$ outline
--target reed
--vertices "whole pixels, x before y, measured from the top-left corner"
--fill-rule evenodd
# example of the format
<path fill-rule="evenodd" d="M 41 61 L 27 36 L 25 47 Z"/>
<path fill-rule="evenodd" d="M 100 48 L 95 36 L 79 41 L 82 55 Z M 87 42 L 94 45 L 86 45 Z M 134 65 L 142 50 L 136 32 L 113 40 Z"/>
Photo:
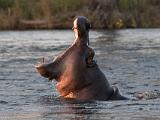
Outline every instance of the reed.
<path fill-rule="evenodd" d="M 119 9 L 123 11 L 126 10 L 130 10 L 131 11 L 135 9 L 138 9 L 144 6 L 147 0 L 117 0 L 117 4 Z"/>
<path fill-rule="evenodd" d="M 44 29 L 59 28 L 70 28 L 72 25 L 72 21 L 75 15 L 83 15 L 88 17 L 92 22 L 92 26 L 95 28 L 110 28 L 110 29 L 114 28 L 137 27 L 160 27 L 160 10 L 159 8 L 160 4 L 160 0 L 0 0 L 0 29 L 35 29 L 33 28 L 39 29 L 46 28 Z M 43 22 L 43 25 L 39 24 Z"/>

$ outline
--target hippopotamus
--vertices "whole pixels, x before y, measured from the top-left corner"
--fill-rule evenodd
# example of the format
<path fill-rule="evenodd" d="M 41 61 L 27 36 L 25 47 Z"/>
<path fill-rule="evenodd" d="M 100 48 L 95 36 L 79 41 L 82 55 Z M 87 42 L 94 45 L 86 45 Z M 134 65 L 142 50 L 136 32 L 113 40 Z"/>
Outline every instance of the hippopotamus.
<path fill-rule="evenodd" d="M 95 62 L 94 57 L 95 53 L 93 49 L 89 46 L 89 31 L 91 27 L 89 20 L 85 17 L 83 16 L 79 16 L 74 19 L 73 26 L 73 28 L 72 28 L 75 34 L 75 39 L 72 45 L 68 48 L 61 54 L 57 56 L 54 60 L 48 63 L 42 62 L 38 64 L 35 66 L 37 70 L 42 76 L 47 78 L 51 80 L 55 79 L 57 81 L 56 86 L 57 91 L 59 92 L 61 97 L 65 98 L 69 98 L 79 100 L 123 100 L 127 99 L 127 98 L 121 95 L 117 87 L 114 87 L 110 85 L 104 74 L 100 69 L 97 63 Z"/>

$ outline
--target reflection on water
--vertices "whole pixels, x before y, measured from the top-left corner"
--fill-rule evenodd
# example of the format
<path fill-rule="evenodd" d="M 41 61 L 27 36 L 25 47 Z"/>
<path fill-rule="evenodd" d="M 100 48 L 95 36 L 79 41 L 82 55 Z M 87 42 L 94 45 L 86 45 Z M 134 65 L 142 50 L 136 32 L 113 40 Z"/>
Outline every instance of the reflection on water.
<path fill-rule="evenodd" d="M 50 59 L 54 58 L 59 53 L 65 50 L 72 42 L 74 38 L 72 31 L 64 30 L 42 31 L 6 31 L 0 32 L 0 106 L 0 120 L 38 120 L 42 119 L 44 120 L 53 119 L 59 120 L 63 119 L 70 120 L 81 120 L 85 119 L 90 120 L 94 119 L 101 120 L 114 120 L 121 119 L 125 120 L 136 119 L 150 119 L 159 120 L 160 116 L 158 111 L 160 111 L 159 95 L 160 87 L 160 73 L 159 75 L 160 67 L 160 29 L 136 29 L 132 30 L 96 31 L 90 31 L 90 42 L 96 53 L 95 59 L 107 77 L 110 83 L 118 86 L 122 94 L 133 99 L 136 93 L 140 95 L 144 93 L 145 97 L 141 100 L 117 101 L 93 101 L 83 102 L 71 100 L 64 100 L 59 98 L 54 86 L 55 82 L 49 82 L 38 74 L 35 69 L 34 66 L 39 58 L 46 57 Z"/>

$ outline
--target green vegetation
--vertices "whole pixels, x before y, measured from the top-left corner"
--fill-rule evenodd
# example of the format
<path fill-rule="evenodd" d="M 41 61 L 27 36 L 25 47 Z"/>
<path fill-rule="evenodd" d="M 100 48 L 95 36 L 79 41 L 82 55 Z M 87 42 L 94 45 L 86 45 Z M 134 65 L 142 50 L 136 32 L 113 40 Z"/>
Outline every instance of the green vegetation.
<path fill-rule="evenodd" d="M 13 2 L 14 4 L 13 0 L 0 0 L 0 8 L 5 9 L 13 6 Z"/>
<path fill-rule="evenodd" d="M 99 29 L 106 28 L 110 29 L 119 28 L 132 28 L 141 27 L 145 28 L 154 27 L 160 27 L 160 0 L 0 0 L 0 30 L 13 29 L 36 29 L 67 28 L 72 28 L 72 22 L 75 16 L 79 15 L 83 15 L 89 18 L 92 24 L 93 28 L 101 28 Z"/>

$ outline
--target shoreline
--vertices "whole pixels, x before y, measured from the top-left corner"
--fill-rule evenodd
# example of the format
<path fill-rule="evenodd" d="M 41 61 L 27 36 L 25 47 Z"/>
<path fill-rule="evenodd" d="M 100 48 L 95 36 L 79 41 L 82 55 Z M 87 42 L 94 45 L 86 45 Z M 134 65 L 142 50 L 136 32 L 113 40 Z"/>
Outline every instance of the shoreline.
<path fill-rule="evenodd" d="M 72 27 L 70 28 L 51 28 L 47 29 L 49 28 L 39 29 L 31 29 L 33 28 L 29 29 L 3 29 L 1 30 L 0 28 L 0 32 L 7 31 L 46 31 L 59 30 L 59 31 L 64 30 L 71 30 L 72 32 Z M 92 30 L 94 31 L 98 30 L 96 31 L 106 30 L 110 31 L 119 30 L 130 30 L 134 29 L 132 30 L 137 29 L 160 29 L 160 27 L 146 27 L 148 28 L 138 27 L 140 28 L 136 27 L 138 28 L 120 28 L 116 29 L 118 28 L 114 29 L 100 28 L 91 28 L 91 32 Z"/>

